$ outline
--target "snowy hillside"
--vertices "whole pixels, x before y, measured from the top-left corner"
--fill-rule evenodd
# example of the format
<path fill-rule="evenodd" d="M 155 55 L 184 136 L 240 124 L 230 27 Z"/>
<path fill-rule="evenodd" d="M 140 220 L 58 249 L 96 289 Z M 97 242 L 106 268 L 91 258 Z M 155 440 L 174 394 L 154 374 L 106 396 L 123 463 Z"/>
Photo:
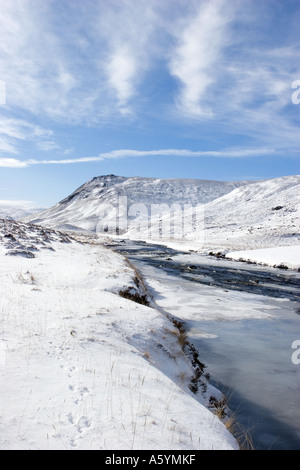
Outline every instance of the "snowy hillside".
<path fill-rule="evenodd" d="M 225 249 L 244 249 L 265 248 L 277 246 L 283 246 L 300 244 L 300 176 L 290 176 L 259 182 L 238 188 L 226 195 L 205 205 L 205 246 L 214 248 L 219 247 Z"/>
<path fill-rule="evenodd" d="M 199 207 L 197 212 L 195 207 L 188 209 L 184 214 L 184 221 L 181 213 L 173 222 L 172 237 L 176 246 L 188 247 L 206 251 L 210 250 L 215 251 L 251 250 L 258 248 L 265 248 L 300 245 L 300 176 L 291 176 L 247 184 L 235 189 L 229 193 Z M 151 219 L 152 232 L 147 229 L 138 234 L 134 227 L 129 228 L 128 235 L 132 238 L 150 239 L 149 234 L 154 233 L 159 233 L 159 229 L 170 226 L 170 217 L 168 213 L 160 218 Z M 193 216 L 199 217 L 199 223 L 193 222 Z M 181 228 L 186 222 L 186 230 Z M 182 237 L 175 236 L 182 233 Z M 166 236 L 164 241 L 168 241 Z M 300 263 L 299 259 L 297 267 Z"/>
<path fill-rule="evenodd" d="M 200 250 L 219 250 L 232 251 L 295 245 L 300 244 L 299 226 L 300 222 L 300 176 L 290 176 L 257 182 L 224 182 L 201 180 L 186 180 L 182 179 L 166 180 L 147 178 L 127 178 L 110 175 L 96 178 L 88 182 L 60 203 L 48 210 L 28 219 L 32 222 L 65 230 L 77 230 L 118 235 L 126 238 L 147 240 L 165 243 L 173 241 L 184 247 Z"/>
<path fill-rule="evenodd" d="M 0 449 L 190 449 L 237 449 L 237 443 L 221 421 L 210 411 L 222 398 L 221 394 L 209 384 L 195 350 L 187 341 L 179 325 L 155 308 L 155 304 L 143 305 L 132 300 L 142 299 L 146 303 L 142 282 L 124 258 L 99 244 L 95 237 L 80 235 L 75 238 L 56 231 L 36 226 L 0 219 L 0 276 L 1 294 L 0 303 Z"/>
<path fill-rule="evenodd" d="M 271 266 L 283 264 L 293 269 L 298 269 L 300 265 L 300 259 L 297 255 L 300 244 L 300 176 L 291 176 L 247 184 L 235 189 L 229 193 L 205 204 L 178 211 L 172 220 L 169 213 L 163 214 L 159 217 L 151 217 L 151 229 L 144 223 L 140 224 L 142 229 L 138 232 L 135 225 L 130 225 L 126 236 L 133 239 L 140 239 L 150 241 L 158 240 L 176 249 L 193 249 L 198 251 L 220 253 L 218 252 L 238 251 L 237 254 L 230 253 L 230 258 L 250 260 L 267 264 Z M 260 251 L 259 256 L 252 256 L 251 250 L 276 248 L 276 252 L 265 252 Z M 248 251 L 240 254 L 240 250 Z M 295 256 L 292 262 L 291 257 Z"/>
<path fill-rule="evenodd" d="M 31 222 L 61 229 L 96 231 L 101 231 L 101 227 L 105 228 L 106 224 L 114 229 L 119 228 L 118 224 L 115 220 L 121 210 L 123 216 L 124 209 L 127 213 L 131 209 L 135 212 L 142 211 L 142 207 L 147 210 L 150 218 L 151 212 L 151 205 L 160 204 L 165 204 L 170 207 L 174 204 L 202 204 L 213 200 L 247 183 L 245 182 L 225 182 L 202 180 L 176 179 L 163 179 L 132 177 L 127 178 L 112 175 L 96 177 L 79 188 L 75 192 L 55 206 L 33 217 L 28 218 Z M 126 208 L 119 207 L 125 202 Z M 117 214 L 114 213 L 113 208 L 117 208 Z M 120 233 L 124 232 L 120 226 Z M 129 220 L 129 226 L 133 221 Z M 126 197 L 126 202 L 122 198 Z"/>

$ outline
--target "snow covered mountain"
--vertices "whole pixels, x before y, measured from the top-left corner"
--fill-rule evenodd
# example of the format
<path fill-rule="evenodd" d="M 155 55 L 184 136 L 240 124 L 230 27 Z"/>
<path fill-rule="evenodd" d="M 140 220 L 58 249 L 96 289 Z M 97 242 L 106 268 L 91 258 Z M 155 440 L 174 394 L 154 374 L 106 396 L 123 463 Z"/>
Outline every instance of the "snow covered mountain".
<path fill-rule="evenodd" d="M 236 189 L 248 183 L 246 181 L 232 182 L 226 182 L 190 179 L 164 179 L 133 177 L 123 177 L 112 175 L 107 175 L 94 178 L 83 185 L 73 193 L 53 207 L 33 217 L 27 218 L 30 222 L 60 229 L 100 231 L 99 221 L 105 229 L 105 220 L 108 226 L 116 227 L 112 223 L 117 214 L 111 209 L 116 208 L 129 214 L 130 221 L 136 218 L 136 213 L 146 209 L 150 218 L 151 212 L 151 205 L 159 205 L 164 204 L 170 207 L 174 204 L 190 204 L 194 205 L 207 203 Z M 130 212 L 136 211 L 131 217 Z"/>
<path fill-rule="evenodd" d="M 30 222 L 62 230 L 75 230 L 120 235 L 127 238 L 157 241 L 163 242 L 172 240 L 182 243 L 195 243 L 197 248 L 235 250 L 261 248 L 283 245 L 294 245 L 300 242 L 299 228 L 300 214 L 300 176 L 290 176 L 256 182 L 250 181 L 226 182 L 202 180 L 142 178 L 136 177 L 128 178 L 109 175 L 95 178 L 86 183 L 65 199 L 53 207 L 28 219 Z"/>
<path fill-rule="evenodd" d="M 300 243 L 300 175 L 295 175 L 258 182 L 235 189 L 230 193 L 209 203 L 205 207 L 205 245 L 230 249 L 264 248 L 278 246 L 295 245 Z"/>

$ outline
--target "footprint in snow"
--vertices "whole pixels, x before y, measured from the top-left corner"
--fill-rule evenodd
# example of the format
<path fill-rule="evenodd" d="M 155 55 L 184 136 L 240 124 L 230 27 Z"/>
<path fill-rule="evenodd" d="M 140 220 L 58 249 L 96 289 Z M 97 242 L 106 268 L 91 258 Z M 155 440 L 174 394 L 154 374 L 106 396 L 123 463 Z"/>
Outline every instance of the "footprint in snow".
<path fill-rule="evenodd" d="M 79 419 L 77 426 L 77 430 L 78 428 L 79 433 L 81 433 L 85 430 L 91 427 L 91 423 L 88 419 L 87 417 L 83 416 Z"/>
<path fill-rule="evenodd" d="M 90 392 L 90 390 L 86 387 L 81 387 L 83 388 L 79 388 L 78 390 L 81 396 L 85 396 L 89 394 Z"/>

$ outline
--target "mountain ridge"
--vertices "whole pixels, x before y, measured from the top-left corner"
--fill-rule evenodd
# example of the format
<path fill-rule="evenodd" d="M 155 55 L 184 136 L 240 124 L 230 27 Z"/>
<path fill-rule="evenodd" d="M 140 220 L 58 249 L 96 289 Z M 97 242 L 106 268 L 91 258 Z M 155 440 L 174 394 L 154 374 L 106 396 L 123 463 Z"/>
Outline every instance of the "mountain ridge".
<path fill-rule="evenodd" d="M 126 197 L 128 205 L 139 204 L 145 204 L 147 207 L 152 204 L 203 204 L 213 200 L 243 185 L 251 183 L 245 181 L 233 182 L 228 182 L 192 179 L 180 179 L 176 178 L 168 179 L 144 177 L 127 177 L 112 175 L 102 175 L 94 178 L 86 182 L 65 198 L 52 207 L 40 213 L 25 219 L 33 223 L 47 223 L 58 228 L 63 228 L 65 224 L 71 225 L 75 228 L 80 221 L 78 229 L 96 231 L 96 225 L 90 220 L 101 215 L 99 211 L 101 204 L 117 205 L 120 197 Z M 89 205 L 85 204 L 88 199 Z"/>
<path fill-rule="evenodd" d="M 120 235 L 126 238 L 148 240 L 154 237 L 149 231 L 150 226 L 155 227 L 156 239 L 163 239 L 161 226 L 166 220 L 169 225 L 169 234 L 164 232 L 164 239 L 179 239 L 192 242 L 195 235 L 199 235 L 199 231 L 203 229 L 204 235 L 201 246 L 236 249 L 299 243 L 300 197 L 300 175 L 295 175 L 259 181 L 223 181 L 188 179 L 169 179 L 142 177 L 125 177 L 113 175 L 102 175 L 89 180 L 53 207 L 26 219 L 31 222 L 60 230 L 83 231 Z M 194 227 L 197 207 L 204 212 L 204 225 Z M 190 218 L 184 230 L 181 228 Z M 128 219 L 124 222 L 119 214 Z"/>

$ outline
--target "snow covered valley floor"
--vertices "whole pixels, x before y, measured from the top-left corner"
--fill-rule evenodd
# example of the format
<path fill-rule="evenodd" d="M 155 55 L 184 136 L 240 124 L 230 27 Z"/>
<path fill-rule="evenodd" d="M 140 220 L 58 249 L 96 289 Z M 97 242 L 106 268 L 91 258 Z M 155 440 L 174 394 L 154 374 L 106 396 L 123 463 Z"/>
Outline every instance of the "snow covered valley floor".
<path fill-rule="evenodd" d="M 147 281 L 147 285 L 159 306 L 166 312 L 171 312 L 183 321 L 188 333 L 188 337 L 196 347 L 211 376 L 211 381 L 228 396 L 230 408 L 234 413 L 239 426 L 247 433 L 255 449 L 300 449 L 300 400 L 299 396 L 300 380 L 300 365 L 292 362 L 293 349 L 291 344 L 296 340 L 300 340 L 300 303 L 300 274 L 296 271 L 289 271 L 268 267 L 247 264 L 189 252 L 180 252 L 163 246 L 128 241 L 115 249 L 124 252 L 137 267 Z"/>
<path fill-rule="evenodd" d="M 224 424 L 211 410 L 212 404 L 222 400 L 222 395 L 201 372 L 201 364 L 192 348 L 187 348 L 187 341 L 182 330 L 157 308 L 139 304 L 125 297 L 133 296 L 143 298 L 142 282 L 124 257 L 104 247 L 94 237 L 73 237 L 51 230 L 0 219 L 0 397 L 0 449 L 67 449 L 169 449 L 238 449 L 237 442 Z"/>

